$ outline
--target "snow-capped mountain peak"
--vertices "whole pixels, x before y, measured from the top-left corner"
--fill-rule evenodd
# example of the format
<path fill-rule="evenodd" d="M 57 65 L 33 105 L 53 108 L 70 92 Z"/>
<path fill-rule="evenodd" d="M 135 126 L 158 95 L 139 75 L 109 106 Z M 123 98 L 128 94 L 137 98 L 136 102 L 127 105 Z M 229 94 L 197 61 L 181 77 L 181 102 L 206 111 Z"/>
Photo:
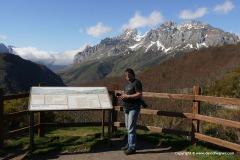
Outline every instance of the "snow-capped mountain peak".
<path fill-rule="evenodd" d="M 124 33 L 118 36 L 117 35 L 117 39 L 131 39 L 129 38 L 133 39 L 138 36 L 138 33 L 136 29 L 128 29 L 124 31 Z"/>
<path fill-rule="evenodd" d="M 97 45 L 89 48 L 75 55 L 74 63 L 79 63 L 83 61 L 104 58 L 102 57 L 114 56 L 131 52 L 139 53 L 145 53 L 151 51 L 167 54 L 169 54 L 173 52 L 186 51 L 194 49 L 198 49 L 204 47 L 228 44 L 236 44 L 239 40 L 238 36 L 235 35 L 217 28 L 215 28 L 208 24 L 197 21 L 188 21 L 181 24 L 176 23 L 171 21 L 167 21 L 159 27 L 155 29 L 152 29 L 143 36 L 139 36 L 136 29 L 131 30 L 127 30 L 120 35 L 114 38 L 107 38 L 103 40 Z"/>
<path fill-rule="evenodd" d="M 200 22 L 198 21 L 188 21 L 186 22 L 185 22 L 182 24 L 177 25 L 177 27 L 179 30 L 184 28 L 187 29 L 202 29 L 206 28 L 204 29 L 212 28 L 209 24 Z"/>

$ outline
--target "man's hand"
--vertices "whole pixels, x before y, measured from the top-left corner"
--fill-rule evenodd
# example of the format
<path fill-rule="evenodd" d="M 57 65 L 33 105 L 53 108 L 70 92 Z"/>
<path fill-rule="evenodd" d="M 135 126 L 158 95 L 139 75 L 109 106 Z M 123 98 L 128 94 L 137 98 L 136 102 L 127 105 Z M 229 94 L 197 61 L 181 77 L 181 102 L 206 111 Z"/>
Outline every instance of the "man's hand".
<path fill-rule="evenodd" d="M 138 92 L 136 93 L 131 95 L 125 94 L 125 93 L 120 96 L 116 96 L 122 100 L 129 99 L 137 99 L 142 97 L 142 92 Z"/>
<path fill-rule="evenodd" d="M 120 99 L 125 100 L 123 99 L 128 99 L 130 95 L 124 94 L 123 93 L 120 97 Z"/>

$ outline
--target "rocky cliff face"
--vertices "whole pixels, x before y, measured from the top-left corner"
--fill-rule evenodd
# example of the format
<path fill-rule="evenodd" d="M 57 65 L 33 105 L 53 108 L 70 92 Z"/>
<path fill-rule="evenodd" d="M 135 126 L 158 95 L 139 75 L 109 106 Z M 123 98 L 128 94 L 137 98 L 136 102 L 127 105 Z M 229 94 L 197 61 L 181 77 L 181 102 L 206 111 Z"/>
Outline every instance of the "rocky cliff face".
<path fill-rule="evenodd" d="M 167 22 L 162 25 L 158 28 L 156 29 L 158 38 L 147 39 L 145 42 L 150 41 L 161 43 L 165 48 L 169 48 L 168 52 L 169 51 L 175 50 L 177 49 L 182 50 L 190 48 L 192 48 L 199 49 L 197 48 L 212 46 L 228 44 L 236 44 L 239 40 L 237 36 L 233 34 L 226 32 L 216 28 L 214 28 L 208 24 L 199 22 L 197 21 L 189 21 L 191 22 L 186 22 L 182 24 L 178 24 L 171 22 Z"/>
<path fill-rule="evenodd" d="M 213 27 L 208 24 L 197 21 L 191 21 L 179 24 L 169 21 L 163 24 L 158 28 L 152 29 L 144 36 L 140 37 L 136 30 L 126 30 L 123 34 L 113 38 L 107 38 L 101 41 L 99 44 L 92 47 L 88 47 L 82 52 L 77 53 L 74 59 L 74 63 L 79 63 L 90 60 L 105 58 L 111 56 L 115 56 L 121 54 L 125 54 L 129 52 L 136 52 L 140 53 L 145 52 L 152 50 L 159 51 L 168 54 L 178 51 L 188 51 L 194 49 L 198 49 L 204 47 L 215 46 L 219 46 L 227 44 L 235 44 L 240 40 L 237 36 L 228 32 L 224 32 L 223 30 Z"/>
<path fill-rule="evenodd" d="M 115 56 L 119 54 L 123 53 L 131 49 L 128 48 L 136 43 L 137 31 L 135 30 L 126 30 L 124 33 L 114 38 L 106 38 L 102 40 L 99 44 L 92 47 L 88 46 L 83 52 L 80 52 L 76 54 L 74 59 L 74 63 L 79 63 L 88 60 L 99 59 L 104 58 L 110 56 Z"/>

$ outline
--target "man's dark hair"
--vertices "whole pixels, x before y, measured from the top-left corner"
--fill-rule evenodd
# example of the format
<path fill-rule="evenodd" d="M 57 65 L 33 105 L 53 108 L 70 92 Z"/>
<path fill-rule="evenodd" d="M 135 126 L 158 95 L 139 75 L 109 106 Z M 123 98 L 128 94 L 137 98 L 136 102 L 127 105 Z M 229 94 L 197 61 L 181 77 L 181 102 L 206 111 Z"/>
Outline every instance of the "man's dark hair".
<path fill-rule="evenodd" d="M 129 73 L 132 74 L 135 78 L 135 74 L 133 70 L 134 69 L 128 68 L 124 71 Z"/>

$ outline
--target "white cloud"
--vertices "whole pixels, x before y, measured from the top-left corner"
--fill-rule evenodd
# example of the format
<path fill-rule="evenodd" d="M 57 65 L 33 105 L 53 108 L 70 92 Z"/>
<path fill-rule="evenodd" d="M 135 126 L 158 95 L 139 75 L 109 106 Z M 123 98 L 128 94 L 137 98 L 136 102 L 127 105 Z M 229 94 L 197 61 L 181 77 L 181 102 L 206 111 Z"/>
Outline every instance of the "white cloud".
<path fill-rule="evenodd" d="M 78 49 L 74 50 L 70 50 L 62 52 L 63 53 L 54 54 L 54 56 L 56 59 L 54 63 L 54 65 L 68 65 L 73 63 L 74 56 L 79 52 L 81 52 L 86 48 L 87 44 L 84 45 Z"/>
<path fill-rule="evenodd" d="M 0 39 L 6 39 L 8 37 L 4 35 L 0 35 Z"/>
<path fill-rule="evenodd" d="M 112 31 L 111 27 L 106 26 L 101 23 L 99 23 L 95 26 L 92 26 L 88 28 L 87 29 L 87 33 L 92 36 L 97 37 L 98 37 L 105 34 L 110 33 Z"/>
<path fill-rule="evenodd" d="M 129 20 L 128 24 L 124 24 L 122 27 L 122 29 L 126 30 L 127 29 L 133 29 L 143 27 L 149 26 L 150 27 L 154 26 L 164 21 L 164 19 L 160 12 L 154 11 L 148 16 L 150 17 L 145 17 L 141 16 L 141 13 L 140 12 L 136 12 L 134 16 L 135 17 L 133 17 Z"/>
<path fill-rule="evenodd" d="M 30 60 L 35 62 L 39 62 L 43 64 L 63 65 L 68 65 L 73 63 L 74 56 L 79 52 L 83 51 L 86 47 L 88 45 L 84 45 L 78 49 L 74 50 L 70 50 L 62 52 L 43 51 L 41 51 L 34 47 L 33 47 L 13 48 L 13 53 L 18 55 L 24 59 Z"/>
<path fill-rule="evenodd" d="M 34 47 L 23 47 L 21 48 L 13 48 L 13 53 L 16 54 L 25 59 L 35 61 L 44 61 L 52 59 L 54 59 L 54 57 L 50 55 L 54 53 L 54 52 L 41 51 Z"/>
<path fill-rule="evenodd" d="M 204 7 L 200 7 L 202 8 L 198 8 L 196 11 L 184 10 L 179 14 L 179 18 L 184 19 L 190 19 L 199 18 L 205 15 L 206 13 L 207 15 L 208 9 Z"/>
<path fill-rule="evenodd" d="M 234 7 L 233 3 L 230 1 L 226 1 L 225 3 L 221 4 L 218 5 L 214 7 L 213 11 L 217 13 L 224 14 L 225 14 L 232 10 Z"/>

